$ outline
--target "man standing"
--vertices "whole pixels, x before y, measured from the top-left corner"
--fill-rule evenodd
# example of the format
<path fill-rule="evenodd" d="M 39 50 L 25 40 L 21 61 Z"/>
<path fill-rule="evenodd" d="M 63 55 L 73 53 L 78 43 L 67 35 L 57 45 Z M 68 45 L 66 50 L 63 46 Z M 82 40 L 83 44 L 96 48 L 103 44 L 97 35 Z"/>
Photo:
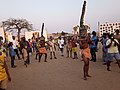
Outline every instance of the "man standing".
<path fill-rule="evenodd" d="M 117 39 L 120 44 L 120 31 L 118 30 L 115 31 L 116 35 L 114 35 L 114 39 Z M 118 47 L 119 52 L 120 54 L 120 47 Z"/>
<path fill-rule="evenodd" d="M 49 45 L 50 43 L 50 59 L 52 59 L 52 52 L 54 56 L 54 59 L 58 59 L 56 57 L 55 51 L 56 51 L 54 40 L 52 36 L 50 36 Z"/>
<path fill-rule="evenodd" d="M 19 60 L 21 59 L 18 52 L 18 42 L 15 40 L 15 36 L 11 37 L 13 38 L 13 42 L 12 40 L 13 46 L 14 52 L 15 52 Z"/>
<path fill-rule="evenodd" d="M 94 30 L 92 33 L 93 37 L 92 35 L 91 39 L 93 43 L 94 44 L 90 44 L 90 48 L 91 56 L 92 57 L 91 61 L 96 62 L 96 57 L 97 47 L 96 43 L 97 41 L 96 32 Z"/>
<path fill-rule="evenodd" d="M 103 33 L 102 42 L 102 55 L 103 65 L 106 65 L 107 58 L 108 52 L 108 50 L 106 46 L 106 43 L 108 39 L 106 33 Z"/>
<path fill-rule="evenodd" d="M 110 63 L 112 62 L 113 58 L 115 58 L 120 69 L 120 55 L 118 49 L 119 46 L 120 48 L 120 42 L 119 44 L 118 40 L 113 38 L 113 35 L 109 35 L 109 38 L 106 43 L 106 47 L 108 48 L 108 55 L 107 66 L 107 70 L 110 71 L 111 71 L 110 68 Z"/>
<path fill-rule="evenodd" d="M 64 39 L 60 37 L 59 36 L 58 44 L 61 52 L 61 56 L 65 56 L 63 55 L 64 47 Z"/>

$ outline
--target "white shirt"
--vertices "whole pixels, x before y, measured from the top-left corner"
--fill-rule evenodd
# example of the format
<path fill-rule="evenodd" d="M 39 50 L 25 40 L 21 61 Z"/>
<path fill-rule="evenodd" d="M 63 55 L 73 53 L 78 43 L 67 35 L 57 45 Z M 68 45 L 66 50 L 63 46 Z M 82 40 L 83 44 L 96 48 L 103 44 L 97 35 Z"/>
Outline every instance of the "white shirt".
<path fill-rule="evenodd" d="M 114 45 L 114 41 L 112 41 L 112 43 L 110 47 L 108 49 L 108 53 L 119 53 L 117 44 L 115 47 Z M 108 39 L 106 43 L 106 45 L 109 45 L 111 43 L 111 39 Z M 119 43 L 117 39 L 113 39 L 118 43 L 119 45 Z"/>
<path fill-rule="evenodd" d="M 15 40 L 11 41 L 13 42 L 13 49 L 17 49 L 18 42 Z"/>
<path fill-rule="evenodd" d="M 59 42 L 58 43 L 60 48 L 64 48 L 63 44 L 64 46 L 64 40 L 62 39 L 57 41 Z"/>

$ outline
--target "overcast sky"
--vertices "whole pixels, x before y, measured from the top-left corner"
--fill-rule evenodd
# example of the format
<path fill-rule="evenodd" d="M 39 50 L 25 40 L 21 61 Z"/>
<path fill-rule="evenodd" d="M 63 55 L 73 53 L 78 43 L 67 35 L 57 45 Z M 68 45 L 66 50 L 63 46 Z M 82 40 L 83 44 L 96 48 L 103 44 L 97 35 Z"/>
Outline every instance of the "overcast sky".
<path fill-rule="evenodd" d="M 34 28 L 39 29 L 41 29 L 41 26 L 43 22 L 45 23 L 45 27 L 47 28 L 48 33 L 59 32 L 63 31 L 70 32 L 71 32 L 73 26 L 79 24 L 79 18 L 81 14 L 81 10 L 83 2 L 83 0 L 0 0 L 0 21 L 3 21 L 9 18 L 21 18 L 26 19 L 31 23 L 33 24 Z M 102 23 L 107 22 L 119 22 L 120 20 L 120 11 L 119 13 L 120 7 L 120 0 L 87 0 L 87 4 L 85 16 L 85 24 L 90 24 L 91 28 L 91 30 L 97 30 L 97 25 L 98 21 Z"/>

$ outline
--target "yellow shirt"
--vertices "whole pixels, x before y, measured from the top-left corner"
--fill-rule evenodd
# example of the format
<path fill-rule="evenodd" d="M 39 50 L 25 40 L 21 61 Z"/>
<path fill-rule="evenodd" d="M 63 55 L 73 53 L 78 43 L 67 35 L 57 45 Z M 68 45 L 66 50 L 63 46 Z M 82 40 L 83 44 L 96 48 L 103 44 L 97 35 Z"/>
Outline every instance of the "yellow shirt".
<path fill-rule="evenodd" d="M 0 51 L 0 81 L 5 80 L 7 76 L 6 73 L 6 71 L 4 65 L 4 53 Z"/>

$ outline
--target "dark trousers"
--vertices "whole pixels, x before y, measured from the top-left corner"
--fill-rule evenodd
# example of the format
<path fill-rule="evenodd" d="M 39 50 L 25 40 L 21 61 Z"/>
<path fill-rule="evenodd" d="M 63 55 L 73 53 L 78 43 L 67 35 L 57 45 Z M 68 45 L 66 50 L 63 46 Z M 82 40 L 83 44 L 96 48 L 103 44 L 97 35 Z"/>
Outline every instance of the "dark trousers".
<path fill-rule="evenodd" d="M 27 52 L 28 56 L 27 59 L 26 63 L 27 61 L 27 64 L 30 64 L 30 57 L 29 52 Z"/>
<path fill-rule="evenodd" d="M 11 67 L 14 67 L 14 64 L 15 56 L 10 56 L 11 58 Z"/>
<path fill-rule="evenodd" d="M 91 56 L 93 62 L 96 62 L 96 52 L 95 48 L 91 48 L 90 50 Z"/>
<path fill-rule="evenodd" d="M 61 54 L 62 56 L 63 54 L 63 52 L 64 48 L 60 48 Z"/>
<path fill-rule="evenodd" d="M 18 54 L 18 49 L 14 49 L 14 51 L 16 54 L 18 58 L 19 59 L 20 59 L 19 52 Z"/>

